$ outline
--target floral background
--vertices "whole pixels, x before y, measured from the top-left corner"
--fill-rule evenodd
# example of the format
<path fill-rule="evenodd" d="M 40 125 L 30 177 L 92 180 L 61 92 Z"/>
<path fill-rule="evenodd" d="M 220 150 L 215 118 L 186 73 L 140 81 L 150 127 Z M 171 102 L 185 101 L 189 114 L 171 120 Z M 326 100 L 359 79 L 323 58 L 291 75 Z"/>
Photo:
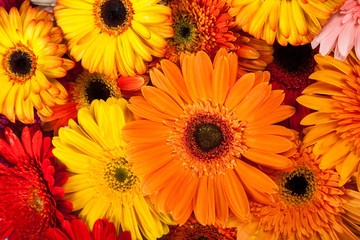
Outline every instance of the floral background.
<path fill-rule="evenodd" d="M 192 239 L 196 240 L 229 239 L 358 239 L 360 235 L 360 97 L 360 0 L 56 0 L 0 0 L 0 239 L 100 240 L 121 239 Z"/>

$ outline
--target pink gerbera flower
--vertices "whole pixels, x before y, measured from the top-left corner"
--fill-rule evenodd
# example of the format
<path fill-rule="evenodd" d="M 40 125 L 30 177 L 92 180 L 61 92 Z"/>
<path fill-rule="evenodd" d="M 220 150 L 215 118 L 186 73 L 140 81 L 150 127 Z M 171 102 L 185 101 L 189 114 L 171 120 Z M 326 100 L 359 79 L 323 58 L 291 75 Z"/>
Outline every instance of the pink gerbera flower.
<path fill-rule="evenodd" d="M 322 55 L 326 55 L 330 53 L 330 51 L 334 50 L 334 58 L 341 60 L 344 60 L 348 55 L 350 51 L 354 48 L 356 53 L 357 57 L 360 58 L 360 0 L 346 0 L 344 4 L 337 13 L 332 16 L 322 30 L 314 39 L 311 44 L 314 49 L 320 44 L 320 51 L 319 51 Z"/>

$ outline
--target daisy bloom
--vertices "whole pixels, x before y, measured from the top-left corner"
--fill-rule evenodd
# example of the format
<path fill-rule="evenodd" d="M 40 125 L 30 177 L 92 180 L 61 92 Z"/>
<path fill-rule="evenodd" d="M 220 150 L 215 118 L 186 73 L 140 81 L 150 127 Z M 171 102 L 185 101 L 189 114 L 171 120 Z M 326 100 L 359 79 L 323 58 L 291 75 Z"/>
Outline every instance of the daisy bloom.
<path fill-rule="evenodd" d="M 280 171 L 274 172 L 271 176 L 276 181 L 279 191 L 273 196 L 276 202 L 250 202 L 252 219 L 249 223 L 241 223 L 238 228 L 238 239 L 271 239 L 275 240 L 288 239 L 300 240 L 304 239 L 325 240 L 342 239 L 353 240 L 358 239 L 350 230 L 342 220 L 342 215 L 356 215 L 356 222 L 359 222 L 360 218 L 358 206 L 354 214 L 344 210 L 347 208 L 350 210 L 349 204 L 359 203 L 360 199 L 359 193 L 339 186 L 339 175 L 336 171 L 331 169 L 323 170 L 319 168 L 320 159 L 313 154 L 312 147 L 307 147 L 301 146 L 300 151 L 292 157 L 295 163 L 294 168 L 287 171 Z"/>
<path fill-rule="evenodd" d="M 50 116 L 44 116 L 40 114 L 39 115 L 42 121 L 42 126 L 44 130 L 55 130 L 56 135 L 59 128 L 67 125 L 69 119 L 76 119 L 78 111 L 81 107 L 89 106 L 94 99 L 101 99 L 105 101 L 110 97 L 120 98 L 122 96 L 121 89 L 125 94 L 137 91 L 146 83 L 145 78 L 141 76 L 127 77 L 120 77 L 118 80 L 110 78 L 103 74 L 95 73 L 92 74 L 85 70 L 83 72 L 78 74 L 74 82 L 69 82 L 69 91 L 68 89 L 69 97 L 68 102 L 62 105 L 56 105 L 51 108 L 54 114 Z"/>
<path fill-rule="evenodd" d="M 0 155 L 7 161 L 7 165 L 0 163 L 0 238 L 4 240 L 7 236 L 11 239 L 43 239 L 45 232 L 48 228 L 55 227 L 58 221 L 62 221 L 64 217 L 68 217 L 72 209 L 72 204 L 62 199 L 64 192 L 62 185 L 67 181 L 67 176 L 64 167 L 55 162 L 55 159 L 51 152 L 51 141 L 49 137 L 43 138 L 41 131 L 26 127 L 22 131 L 21 140 L 16 136 L 10 128 L 5 128 L 5 133 L 6 141 L 0 138 Z"/>
<path fill-rule="evenodd" d="M 286 119 L 294 113 L 293 107 L 281 105 L 285 95 L 281 90 L 271 90 L 268 72 L 248 73 L 237 79 L 237 56 L 233 53 L 229 53 L 223 48 L 217 53 L 213 63 L 205 52 L 182 56 L 181 68 L 167 59 L 160 62 L 162 71 L 154 68 L 149 72 L 153 86 L 142 86 L 142 96 L 131 97 L 129 108 L 138 119 L 127 124 L 123 130 L 125 140 L 130 142 L 128 148 L 128 159 L 135 173 L 144 176 L 142 187 L 143 193 L 152 194 L 152 200 L 161 211 L 171 212 L 174 218 L 180 225 L 186 223 L 193 210 L 198 221 L 202 224 L 224 224 L 231 212 L 244 221 L 249 215 L 248 192 L 256 198 L 265 197 L 276 191 L 276 184 L 256 166 L 259 164 L 269 168 L 282 169 L 291 166 L 290 160 L 281 154 L 292 148 L 293 131 L 273 124 Z"/>
<path fill-rule="evenodd" d="M 242 69 L 254 71 L 257 70 L 263 70 L 269 62 L 271 62 L 272 47 L 268 45 L 263 41 L 252 40 L 253 37 L 240 33 L 233 19 L 228 13 L 229 7 L 225 0 L 172 0 L 169 4 L 172 10 L 172 15 L 174 34 L 172 38 L 167 39 L 168 45 L 165 57 L 173 62 L 177 62 L 181 53 L 186 52 L 195 53 L 199 51 L 204 51 L 214 57 L 219 48 L 223 47 L 229 50 L 235 51 L 239 57 L 239 65 Z"/>
<path fill-rule="evenodd" d="M 12 7 L 19 8 L 20 8 L 21 4 L 25 1 L 23 0 L 0 0 L 0 7 L 6 8 L 4 9 L 7 11 L 9 11 Z"/>
<path fill-rule="evenodd" d="M 181 226 L 177 226 L 166 235 L 159 239 L 164 240 L 192 240 L 192 239 L 196 240 L 200 239 L 201 240 L 211 239 L 222 240 L 236 240 L 236 234 L 237 236 L 236 228 L 222 228 L 218 226 L 210 225 L 203 225 L 199 223 L 193 214 L 185 224 Z"/>
<path fill-rule="evenodd" d="M 122 232 L 117 236 L 116 230 L 114 224 L 110 222 L 106 219 L 99 219 L 95 222 L 91 232 L 89 230 L 84 222 L 78 219 L 75 219 L 70 222 L 66 220 L 61 223 L 61 229 L 57 228 L 50 228 L 47 230 L 45 239 L 48 240 L 131 240 L 130 232 Z"/>
<path fill-rule="evenodd" d="M 167 233 L 169 229 L 166 224 L 171 223 L 171 219 L 166 215 L 156 212 L 153 206 L 140 190 L 141 178 L 134 174 L 127 161 L 127 157 L 124 151 L 125 143 L 122 139 L 122 129 L 126 122 L 132 118 L 126 107 L 127 103 L 124 99 L 109 98 L 106 102 L 102 100 L 94 100 L 89 107 L 84 107 L 78 111 L 78 124 L 70 120 L 67 128 L 60 128 L 58 137 L 52 138 L 55 148 L 53 152 L 56 157 L 67 166 L 68 170 L 71 174 L 68 181 L 64 186 L 65 198 L 73 203 L 74 211 L 79 211 L 79 217 L 84 220 L 88 227 L 92 227 L 97 219 L 106 218 L 115 225 L 117 231 L 130 231 L 133 239 L 156 239 Z"/>
<path fill-rule="evenodd" d="M 40 114 L 48 116 L 52 114 L 50 107 L 56 104 L 62 104 L 66 102 L 67 92 L 59 82 L 54 79 L 65 76 L 68 69 L 72 68 L 74 65 L 72 61 L 60 57 L 66 52 L 66 46 L 60 43 L 62 40 L 62 32 L 60 28 L 53 26 L 50 13 L 31 7 L 29 1 L 25 1 L 19 10 L 12 8 L 8 14 L 5 9 L 0 7 L 0 30 L 1 34 L 0 45 L 0 60 L 1 64 L 0 71 L 0 113 L 4 115 L 14 123 L 16 116 L 21 122 L 28 123 L 33 123 L 34 119 L 34 106 Z"/>
<path fill-rule="evenodd" d="M 264 39 L 268 44 L 272 45 L 276 39 L 279 44 L 284 46 L 289 43 L 293 45 L 302 45 L 311 42 L 314 36 L 320 32 L 322 26 L 332 14 L 336 12 L 341 5 L 343 4 L 344 0 L 293 0 L 227 0 L 231 8 L 229 12 L 231 16 L 236 16 L 236 22 L 238 26 L 255 37 L 255 38 Z"/>
<path fill-rule="evenodd" d="M 160 0 L 151 1 L 145 0 L 92 0 L 86 1 L 58 0 L 54 9 L 54 13 L 57 23 L 63 30 L 68 43 L 70 54 L 77 62 L 81 60 L 83 67 L 87 69 L 92 73 L 96 72 L 103 73 L 110 77 L 117 77 L 119 73 L 124 76 L 139 74 L 143 74 L 147 69 L 146 62 L 152 61 L 152 56 L 163 57 L 166 45 L 164 38 L 173 36 L 173 30 L 171 26 L 171 11 L 169 7 L 163 5 L 157 4 Z"/>
<path fill-rule="evenodd" d="M 316 63 L 314 57 L 316 51 L 311 48 L 310 44 L 307 44 L 299 46 L 294 46 L 290 45 L 284 46 L 274 43 L 274 61 L 267 66 L 266 70 L 270 72 L 271 77 L 270 82 L 274 89 L 280 89 L 284 90 L 285 94 L 284 104 L 293 106 L 296 110 L 295 114 L 281 123 L 288 128 L 294 129 L 299 132 L 301 132 L 303 127 L 300 125 L 300 121 L 311 112 L 311 110 L 299 104 L 296 100 L 297 97 L 301 95 L 302 90 L 313 82 L 309 77 L 314 71 Z"/>
<path fill-rule="evenodd" d="M 360 0 L 346 0 L 344 4 L 339 11 L 332 15 L 322 30 L 313 40 L 311 44 L 315 49 L 320 44 L 320 53 L 323 55 L 328 55 L 334 49 L 334 59 L 344 60 L 348 55 L 353 48 L 356 52 L 357 58 L 360 58 Z"/>
<path fill-rule="evenodd" d="M 304 138 L 304 144 L 308 145 L 315 144 L 314 151 L 317 155 L 323 155 L 320 166 L 321 169 L 326 169 L 335 166 L 340 175 L 340 184 L 344 185 L 356 170 L 359 164 L 360 154 L 360 135 L 358 130 L 359 118 L 359 109 L 360 104 L 358 94 L 360 87 L 358 79 L 360 76 L 360 62 L 356 57 L 352 51 L 344 62 L 335 59 L 331 56 L 327 56 L 315 55 L 318 70 L 309 76 L 309 78 L 317 81 L 303 90 L 303 95 L 297 98 L 297 101 L 304 106 L 314 110 L 314 112 L 306 116 L 301 122 L 301 125 L 310 126 L 306 131 Z"/>

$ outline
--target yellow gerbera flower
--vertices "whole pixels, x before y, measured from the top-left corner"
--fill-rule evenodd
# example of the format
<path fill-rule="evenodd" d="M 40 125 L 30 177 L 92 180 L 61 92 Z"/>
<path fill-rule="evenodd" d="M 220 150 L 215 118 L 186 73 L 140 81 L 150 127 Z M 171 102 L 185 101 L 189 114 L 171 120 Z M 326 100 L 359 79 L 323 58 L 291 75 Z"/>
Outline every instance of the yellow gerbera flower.
<path fill-rule="evenodd" d="M 145 0 L 91 0 L 85 1 L 59 0 L 54 10 L 54 14 L 58 24 L 63 30 L 68 41 L 68 46 L 70 50 L 70 54 L 78 61 L 82 60 L 82 65 L 92 73 L 96 71 L 112 77 L 117 77 L 119 73 L 124 76 L 139 74 L 143 74 L 147 68 L 145 62 L 152 61 L 152 56 L 162 57 L 164 53 L 166 45 L 164 38 L 173 36 L 173 30 L 171 26 L 171 11 L 169 7 L 157 4 L 161 0 L 155 0 L 151 1 Z"/>
<path fill-rule="evenodd" d="M 308 77 L 317 81 L 317 82 L 304 89 L 303 95 L 296 99 L 299 103 L 315 111 L 304 118 L 300 123 L 304 125 L 314 125 L 307 129 L 304 139 L 304 143 L 308 145 L 315 144 L 314 153 L 322 156 L 320 167 L 326 169 L 335 166 L 340 175 L 341 179 L 340 184 L 345 184 L 358 167 L 360 158 L 360 135 L 359 131 L 360 101 L 359 97 L 360 85 L 359 81 L 360 73 L 360 62 L 352 52 L 344 62 L 335 59 L 331 56 L 327 56 L 315 55 L 318 70 Z"/>
<path fill-rule="evenodd" d="M 267 43 L 273 45 L 275 37 L 279 43 L 284 46 L 288 43 L 295 45 L 302 45 L 311 42 L 315 35 L 319 33 L 323 25 L 331 15 L 337 11 L 343 4 L 344 0 L 261 0 L 227 0 L 231 7 L 229 12 L 232 16 L 236 16 L 236 21 L 239 27 L 257 38 L 264 39 Z"/>
<path fill-rule="evenodd" d="M 133 239 L 156 239 L 169 231 L 167 224 L 171 224 L 171 218 L 155 211 L 153 206 L 141 192 L 140 187 L 141 178 L 134 174 L 127 161 L 127 157 L 124 151 L 125 143 L 122 139 L 122 128 L 131 117 L 126 107 L 127 103 L 124 99 L 109 98 L 106 102 L 102 100 L 94 100 L 89 107 L 85 107 L 79 110 L 78 117 L 78 125 L 71 119 L 67 128 L 60 128 L 58 137 L 54 137 L 53 142 L 55 147 L 53 152 L 56 157 L 67 166 L 68 171 L 72 173 L 64 187 L 65 193 L 65 199 L 73 203 L 73 211 L 79 211 L 79 215 L 87 224 L 91 228 L 98 218 L 106 218 L 114 224 L 118 231 L 130 231 Z"/>
<path fill-rule="evenodd" d="M 129 108 L 139 119 L 128 123 L 124 128 L 123 133 L 126 141 L 130 141 L 128 158 L 136 173 L 145 176 L 141 187 L 145 193 L 154 194 L 152 200 L 160 210 L 171 211 L 176 221 L 181 224 L 186 223 L 193 210 L 196 217 L 201 224 L 225 223 L 230 212 L 245 221 L 249 214 L 248 198 L 246 192 L 256 198 L 266 197 L 277 189 L 275 183 L 258 168 L 258 164 L 269 168 L 282 169 L 291 166 L 290 160 L 281 154 L 292 148 L 293 132 L 284 127 L 273 124 L 286 119 L 295 112 L 291 106 L 281 105 L 284 95 L 282 90 L 272 91 L 268 82 L 270 75 L 266 72 L 248 73 L 236 80 L 238 66 L 236 54 L 222 49 L 217 54 L 213 62 L 205 52 L 182 56 L 181 69 L 169 60 L 162 60 L 160 64 L 163 72 L 155 68 L 149 71 L 153 86 L 142 87 L 142 96 L 131 97 Z"/>
<path fill-rule="evenodd" d="M 23 123 L 34 123 L 34 107 L 43 115 L 48 116 L 52 114 L 50 107 L 56 104 L 65 104 L 67 97 L 67 93 L 64 87 L 57 81 L 53 78 L 65 77 L 67 71 L 73 67 L 74 63 L 67 59 L 61 58 L 66 51 L 66 46 L 60 43 L 62 40 L 62 32 L 60 28 L 53 26 L 51 14 L 45 11 L 32 8 L 29 1 L 25 1 L 19 10 L 13 7 L 8 14 L 4 8 L 0 7 L 0 86 L 0 113 L 4 115 L 14 123 L 16 117 Z"/>
<path fill-rule="evenodd" d="M 304 239 L 323 240 L 331 240 L 338 239 L 355 240 L 359 238 L 353 233 L 359 234 L 359 227 L 357 230 L 350 228 L 360 221 L 359 208 L 356 209 L 354 204 L 359 204 L 360 198 L 359 192 L 339 186 L 339 174 L 332 169 L 322 170 L 319 167 L 320 160 L 312 151 L 312 147 L 307 147 L 301 146 L 300 150 L 293 158 L 295 165 L 293 169 L 289 171 L 281 171 L 275 172 L 270 175 L 277 183 L 279 190 L 274 196 L 275 202 L 271 203 L 267 201 L 263 202 L 250 202 L 252 219 L 249 223 L 239 223 L 238 230 L 238 239 L 257 239 L 278 240 L 287 239 L 300 240 Z"/>

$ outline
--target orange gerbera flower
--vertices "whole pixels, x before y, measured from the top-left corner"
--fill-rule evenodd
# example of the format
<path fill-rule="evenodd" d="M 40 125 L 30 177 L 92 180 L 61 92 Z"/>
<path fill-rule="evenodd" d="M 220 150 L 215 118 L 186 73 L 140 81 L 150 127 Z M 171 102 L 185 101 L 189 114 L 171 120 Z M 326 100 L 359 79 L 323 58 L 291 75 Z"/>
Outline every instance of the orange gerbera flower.
<path fill-rule="evenodd" d="M 137 96 L 130 98 L 129 108 L 139 119 L 129 123 L 124 128 L 123 135 L 129 142 L 128 159 L 136 173 L 144 176 L 142 188 L 145 194 L 153 194 L 153 201 L 158 208 L 172 213 L 177 222 L 181 224 L 186 222 L 193 210 L 198 221 L 202 224 L 223 224 L 227 220 L 229 211 L 245 221 L 249 214 L 249 208 L 247 192 L 257 198 L 267 197 L 276 191 L 276 184 L 256 166 L 259 164 L 270 168 L 281 169 L 291 166 L 291 161 L 281 154 L 292 148 L 293 131 L 273 124 L 286 119 L 295 112 L 291 106 L 281 105 L 284 98 L 283 90 L 272 91 L 268 81 L 270 76 L 267 72 L 249 73 L 244 75 L 237 80 L 237 56 L 222 49 L 217 54 L 213 62 L 205 52 L 182 56 L 181 69 L 169 60 L 162 60 L 160 64 L 163 72 L 155 68 L 150 71 L 150 77 L 154 86 L 141 87 L 143 96 Z"/>
<path fill-rule="evenodd" d="M 164 240 L 185 240 L 183 239 L 205 240 L 209 239 L 213 240 L 236 240 L 237 233 L 236 228 L 222 228 L 216 225 L 203 225 L 199 223 L 193 215 L 192 215 L 185 224 L 181 226 L 176 226 L 166 235 L 165 235 L 159 239 Z"/>
<path fill-rule="evenodd" d="M 313 147 L 309 147 L 301 146 L 299 151 L 293 158 L 295 164 L 294 168 L 289 171 L 278 171 L 270 175 L 276 181 L 279 190 L 274 196 L 275 202 L 250 202 L 252 218 L 251 222 L 247 223 L 240 223 L 238 230 L 238 239 L 269 239 L 276 240 L 289 239 L 300 240 L 304 239 L 325 240 L 342 239 L 353 240 L 358 239 L 354 234 L 347 226 L 351 221 L 353 226 L 360 221 L 359 211 L 352 206 L 360 201 L 360 194 L 356 191 L 344 188 L 339 186 L 339 174 L 333 170 L 321 170 L 319 167 L 320 160 L 313 152 Z M 356 210 L 353 214 L 349 210 Z M 346 218 L 346 223 L 342 221 Z"/>
<path fill-rule="evenodd" d="M 320 166 L 323 170 L 335 166 L 340 175 L 341 179 L 340 184 L 345 184 L 359 166 L 360 152 L 360 134 L 359 130 L 360 102 L 359 96 L 360 86 L 359 80 L 360 76 L 360 60 L 356 58 L 354 52 L 351 52 L 347 59 L 343 62 L 335 59 L 331 56 L 327 56 L 315 55 L 318 70 L 309 77 L 317 82 L 309 86 L 303 91 L 303 95 L 296 99 L 299 103 L 315 111 L 304 118 L 300 123 L 304 125 L 314 125 L 307 128 L 306 134 L 304 138 L 304 144 L 310 145 L 315 143 L 314 152 L 318 155 L 323 155 Z"/>
<path fill-rule="evenodd" d="M 272 47 L 261 40 L 257 40 L 245 33 L 240 33 L 239 29 L 237 28 L 233 18 L 228 13 L 229 7 L 225 0 L 174 0 L 169 3 L 172 10 L 172 16 L 174 32 L 174 36 L 167 39 L 168 45 L 168 49 L 165 58 L 172 60 L 174 62 L 178 62 L 180 54 L 187 51 L 193 53 L 200 51 L 204 51 L 214 57 L 219 48 L 223 47 L 228 50 L 235 51 L 239 58 L 239 65 L 242 69 L 251 71 L 262 70 L 272 61 Z"/>

